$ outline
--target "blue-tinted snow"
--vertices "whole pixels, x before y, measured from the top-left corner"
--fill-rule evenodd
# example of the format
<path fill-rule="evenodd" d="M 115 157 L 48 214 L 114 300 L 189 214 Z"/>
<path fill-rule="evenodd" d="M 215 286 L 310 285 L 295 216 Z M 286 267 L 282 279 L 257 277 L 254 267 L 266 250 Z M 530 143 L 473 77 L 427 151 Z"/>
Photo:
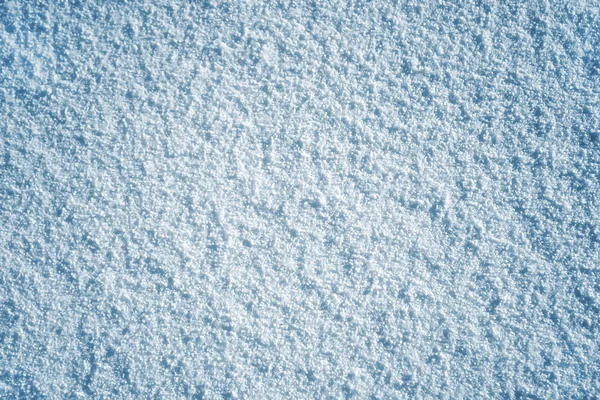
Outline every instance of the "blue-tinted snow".
<path fill-rule="evenodd" d="M 594 398 L 600 394 L 600 9 L 597 1 L 322 1 L 239 2 L 150 0 L 128 1 L 0 1 L 0 398 L 198 398 L 213 399 Z"/>

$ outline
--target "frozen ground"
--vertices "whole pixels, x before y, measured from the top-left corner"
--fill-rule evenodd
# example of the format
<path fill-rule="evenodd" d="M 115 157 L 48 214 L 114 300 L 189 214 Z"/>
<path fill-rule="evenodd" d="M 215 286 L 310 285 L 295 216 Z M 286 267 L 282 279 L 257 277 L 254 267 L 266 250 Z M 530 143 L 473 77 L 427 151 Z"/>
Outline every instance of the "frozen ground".
<path fill-rule="evenodd" d="M 211 399 L 598 398 L 600 387 L 600 9 L 597 1 L 325 1 L 233 2 L 166 0 L 114 1 L 1 1 L 0 15 L 0 398 L 200 398 Z"/>

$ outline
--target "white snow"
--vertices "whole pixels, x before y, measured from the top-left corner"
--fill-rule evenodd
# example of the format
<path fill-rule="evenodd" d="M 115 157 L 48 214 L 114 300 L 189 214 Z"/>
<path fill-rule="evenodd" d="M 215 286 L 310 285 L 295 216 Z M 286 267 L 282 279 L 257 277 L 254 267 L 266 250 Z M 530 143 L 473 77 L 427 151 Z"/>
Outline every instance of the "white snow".
<path fill-rule="evenodd" d="M 600 5 L 594 1 L 266 1 L 3 1 L 0 5 L 0 398 L 200 398 L 211 399 L 596 398 L 600 390 Z"/>

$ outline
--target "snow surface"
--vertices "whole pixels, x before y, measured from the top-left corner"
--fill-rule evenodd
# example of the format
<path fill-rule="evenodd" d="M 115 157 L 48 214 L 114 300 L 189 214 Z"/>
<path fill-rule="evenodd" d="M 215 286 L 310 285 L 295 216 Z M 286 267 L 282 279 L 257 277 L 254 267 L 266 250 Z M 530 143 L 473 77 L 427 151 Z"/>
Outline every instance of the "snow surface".
<path fill-rule="evenodd" d="M 598 0 L 462 1 L 196 1 L 168 0 L 110 1 L 0 0 L 0 398 L 387 399 L 422 398 L 598 398 L 600 391 L 600 6 Z"/>

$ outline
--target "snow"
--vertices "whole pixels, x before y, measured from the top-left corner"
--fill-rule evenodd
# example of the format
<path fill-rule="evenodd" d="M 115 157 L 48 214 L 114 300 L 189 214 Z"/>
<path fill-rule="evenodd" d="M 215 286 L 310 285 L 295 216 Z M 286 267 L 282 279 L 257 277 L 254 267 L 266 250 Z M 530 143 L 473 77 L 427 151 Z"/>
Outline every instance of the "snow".
<path fill-rule="evenodd" d="M 596 1 L 316 1 L 29 1 L 3 0 L 0 11 L 0 398 L 386 399 L 427 398 L 596 398 L 600 393 L 600 9 Z"/>

